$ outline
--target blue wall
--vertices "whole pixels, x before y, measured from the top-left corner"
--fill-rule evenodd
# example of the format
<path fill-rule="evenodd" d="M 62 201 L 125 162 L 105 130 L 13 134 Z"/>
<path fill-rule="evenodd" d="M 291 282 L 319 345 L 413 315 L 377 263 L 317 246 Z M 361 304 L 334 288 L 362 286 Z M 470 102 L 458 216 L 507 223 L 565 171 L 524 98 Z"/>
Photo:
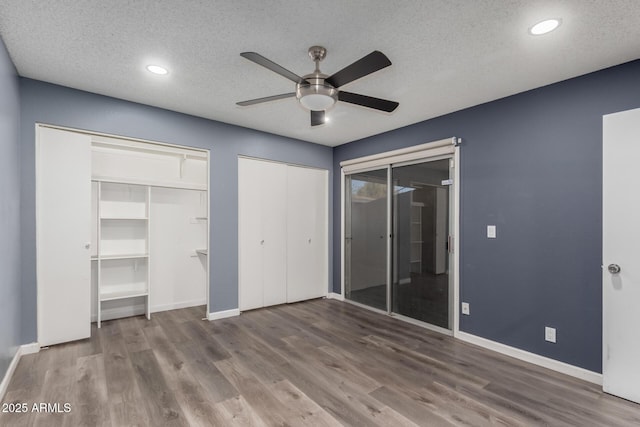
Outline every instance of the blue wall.
<path fill-rule="evenodd" d="M 1 39 L 0 42 L 0 232 L 0 381 L 2 380 L 18 346 L 22 343 L 20 339 L 20 234 L 20 215 L 19 122 L 20 102 L 18 76 Z"/>
<path fill-rule="evenodd" d="M 28 79 L 21 79 L 20 85 L 22 102 L 20 138 L 21 147 L 22 212 L 22 298 L 23 342 L 36 341 L 35 193 L 35 123 L 38 122 L 207 149 L 211 149 L 210 182 L 211 215 L 210 256 L 210 312 L 238 308 L 237 183 L 237 155 L 245 155 L 328 169 L 332 168 L 332 148 L 164 110 Z M 330 249 L 329 260 L 333 256 Z"/>
<path fill-rule="evenodd" d="M 602 115 L 640 107 L 640 60 L 478 106 L 338 147 L 334 151 L 334 292 L 340 292 L 340 161 L 454 136 L 464 138 L 461 150 L 460 298 L 470 304 L 472 316 L 461 316 L 460 330 L 601 373 L 602 333 L 601 261 L 602 243 Z M 544 326 L 557 327 L 557 344 L 544 342 Z M 488 223 L 497 225 L 497 240 L 487 240 L 485 230 Z"/>

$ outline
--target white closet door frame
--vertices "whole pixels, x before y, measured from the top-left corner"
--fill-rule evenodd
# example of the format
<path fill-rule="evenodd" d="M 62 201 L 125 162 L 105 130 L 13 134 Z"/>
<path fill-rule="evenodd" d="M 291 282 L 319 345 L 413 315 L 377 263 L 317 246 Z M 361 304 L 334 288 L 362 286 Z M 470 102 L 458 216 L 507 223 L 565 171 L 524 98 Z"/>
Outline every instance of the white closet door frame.
<path fill-rule="evenodd" d="M 91 332 L 90 314 L 91 308 L 91 253 L 90 249 L 91 235 L 91 138 L 81 134 L 66 132 L 36 125 L 36 235 L 37 307 L 38 343 L 42 346 L 88 338 Z"/>

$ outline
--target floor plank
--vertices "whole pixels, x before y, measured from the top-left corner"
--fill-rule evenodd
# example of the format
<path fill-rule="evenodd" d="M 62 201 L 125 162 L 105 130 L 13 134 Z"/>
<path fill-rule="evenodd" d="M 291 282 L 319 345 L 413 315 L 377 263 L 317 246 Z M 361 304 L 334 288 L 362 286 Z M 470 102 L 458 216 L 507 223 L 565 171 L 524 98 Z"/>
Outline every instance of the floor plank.
<path fill-rule="evenodd" d="M 114 425 L 121 426 L 147 426 L 149 418 L 135 377 L 135 372 L 127 351 L 127 346 L 122 336 L 118 334 L 103 337 L 105 374 L 107 379 L 107 385 L 110 415 Z"/>
<path fill-rule="evenodd" d="M 71 425 L 102 426 L 111 426 L 112 424 L 108 409 L 108 396 L 107 385 L 104 367 L 103 355 L 99 355 L 81 357 L 77 359 L 76 365 L 75 390 L 75 404 L 72 404 L 72 412 L 74 420 Z"/>
<path fill-rule="evenodd" d="M 182 411 L 176 400 L 173 392 L 166 382 L 163 374 L 152 350 L 146 350 L 129 354 L 136 374 L 136 379 L 139 384 L 149 418 L 151 426 L 187 426 L 188 424 Z"/>

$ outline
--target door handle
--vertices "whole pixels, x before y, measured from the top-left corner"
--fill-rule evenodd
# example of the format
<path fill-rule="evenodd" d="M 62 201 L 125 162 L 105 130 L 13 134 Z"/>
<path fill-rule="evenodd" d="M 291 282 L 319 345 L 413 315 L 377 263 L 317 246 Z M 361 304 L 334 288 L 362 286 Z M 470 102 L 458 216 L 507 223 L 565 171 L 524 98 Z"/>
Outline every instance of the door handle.
<path fill-rule="evenodd" d="M 86 249 L 90 249 L 91 245 L 90 241 L 89 243 L 88 241 L 87 244 L 86 242 L 84 246 L 85 248 Z"/>
<path fill-rule="evenodd" d="M 615 264 L 611 264 L 608 266 L 608 270 L 611 274 L 615 274 L 620 273 L 621 269 L 619 265 Z"/>

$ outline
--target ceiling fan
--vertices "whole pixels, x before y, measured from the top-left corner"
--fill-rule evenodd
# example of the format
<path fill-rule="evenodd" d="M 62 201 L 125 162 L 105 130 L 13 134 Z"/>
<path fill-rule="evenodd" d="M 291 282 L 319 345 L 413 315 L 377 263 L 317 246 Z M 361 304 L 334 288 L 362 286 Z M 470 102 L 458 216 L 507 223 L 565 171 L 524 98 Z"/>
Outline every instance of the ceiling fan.
<path fill-rule="evenodd" d="M 315 63 L 315 71 L 301 77 L 255 52 L 242 52 L 241 56 L 262 66 L 296 83 L 296 91 L 292 92 L 240 102 L 236 105 L 247 106 L 292 97 L 296 97 L 302 106 L 310 111 L 311 126 L 316 126 L 325 123 L 325 111 L 331 108 L 338 101 L 345 102 L 387 112 L 392 112 L 398 107 L 399 103 L 387 100 L 339 90 L 340 87 L 346 84 L 391 65 L 391 61 L 380 51 L 374 51 L 330 76 L 322 73 L 319 68 L 319 64 L 326 56 L 326 48 L 319 46 L 313 46 L 309 48 L 308 54 Z"/>

